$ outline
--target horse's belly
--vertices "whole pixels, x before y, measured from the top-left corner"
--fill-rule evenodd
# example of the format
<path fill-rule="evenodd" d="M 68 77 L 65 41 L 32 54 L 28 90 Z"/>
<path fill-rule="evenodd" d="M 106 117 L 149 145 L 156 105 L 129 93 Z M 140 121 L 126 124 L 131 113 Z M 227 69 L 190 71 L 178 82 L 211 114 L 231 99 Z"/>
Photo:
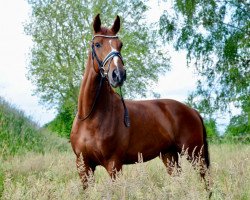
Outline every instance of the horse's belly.
<path fill-rule="evenodd" d="M 134 164 L 138 162 L 145 162 L 151 160 L 155 158 L 161 154 L 161 152 L 159 152 L 156 154 L 146 155 L 145 157 L 145 154 L 137 152 L 139 153 L 136 156 L 135 154 L 127 156 L 125 160 L 124 159 L 124 164 Z"/>
<path fill-rule="evenodd" d="M 156 138 L 144 138 L 144 140 L 140 140 L 135 144 L 131 144 L 126 154 L 125 160 L 125 164 L 132 164 L 141 160 L 146 161 L 153 159 L 158 156 L 162 153 L 163 154 L 167 152 L 171 147 L 172 145 L 172 141 L 168 139 L 159 137 L 160 138 L 154 139 Z"/>

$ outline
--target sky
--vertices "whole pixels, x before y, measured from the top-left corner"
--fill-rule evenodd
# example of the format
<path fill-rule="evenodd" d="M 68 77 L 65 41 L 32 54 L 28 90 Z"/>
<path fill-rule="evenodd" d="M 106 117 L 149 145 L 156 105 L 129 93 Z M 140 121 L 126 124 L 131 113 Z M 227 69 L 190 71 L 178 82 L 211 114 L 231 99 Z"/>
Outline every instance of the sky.
<path fill-rule="evenodd" d="M 33 95 L 34 87 L 30 81 L 26 79 L 27 70 L 27 66 L 29 63 L 29 56 L 32 45 L 31 37 L 25 35 L 23 28 L 23 24 L 28 20 L 31 10 L 26 0 L 12 0 L 4 1 L 0 0 L 0 5 L 0 96 L 5 98 L 9 102 L 17 108 L 22 110 L 36 122 L 41 125 L 42 125 L 52 120 L 56 116 L 56 111 L 52 109 L 47 110 L 45 106 L 40 104 L 38 96 Z M 197 78 L 192 71 L 186 67 L 185 52 L 175 52 L 169 48 L 168 50 L 172 59 L 172 70 L 161 76 L 155 90 L 160 93 L 161 98 L 171 98 L 180 101 L 184 101 L 187 97 L 189 92 L 195 89 L 195 81 Z M 159 18 L 161 12 L 159 12 L 160 8 L 156 3 L 149 12 L 152 18 L 157 19 Z"/>
<path fill-rule="evenodd" d="M 29 6 L 26 0 L 13 0 L 3 1 L 1 0 L 0 3 L 0 96 L 9 102 L 17 108 L 22 110 L 36 122 L 41 125 L 53 119 L 56 113 L 52 110 L 46 110 L 46 108 L 40 104 L 37 96 L 32 96 L 34 88 L 31 83 L 26 77 L 27 72 L 27 68 L 30 50 L 32 46 L 32 42 L 31 38 L 24 33 L 23 24 L 28 20 L 29 14 L 31 11 Z"/>

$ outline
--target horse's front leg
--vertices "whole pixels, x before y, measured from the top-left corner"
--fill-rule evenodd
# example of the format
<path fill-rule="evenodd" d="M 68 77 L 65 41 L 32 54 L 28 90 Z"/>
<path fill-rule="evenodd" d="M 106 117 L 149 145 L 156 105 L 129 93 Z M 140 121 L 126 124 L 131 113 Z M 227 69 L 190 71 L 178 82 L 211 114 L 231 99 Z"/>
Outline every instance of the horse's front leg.
<path fill-rule="evenodd" d="M 83 158 L 82 154 L 81 153 L 78 157 L 77 155 L 76 161 L 76 165 L 78 173 L 80 177 L 80 179 L 83 185 L 83 189 L 86 189 L 88 186 L 88 180 L 93 173 L 94 173 L 95 167 L 96 166 L 90 166 L 87 160 Z"/>
<path fill-rule="evenodd" d="M 107 171 L 109 174 L 112 180 L 115 180 L 117 176 L 117 173 L 122 170 L 122 163 L 117 159 L 112 159 L 108 161 L 105 166 L 104 166 Z"/>

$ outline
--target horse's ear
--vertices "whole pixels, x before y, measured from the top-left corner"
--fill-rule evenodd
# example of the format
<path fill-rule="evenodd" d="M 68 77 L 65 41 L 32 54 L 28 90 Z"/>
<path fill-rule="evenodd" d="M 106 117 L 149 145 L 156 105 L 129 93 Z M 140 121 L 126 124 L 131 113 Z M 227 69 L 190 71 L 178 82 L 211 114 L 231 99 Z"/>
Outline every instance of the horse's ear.
<path fill-rule="evenodd" d="M 111 29 L 115 34 L 119 31 L 120 27 L 120 18 L 117 14 L 117 16 L 113 25 Z"/>
<path fill-rule="evenodd" d="M 94 20 L 93 26 L 95 33 L 99 32 L 101 29 L 101 25 L 100 14 L 97 14 Z"/>

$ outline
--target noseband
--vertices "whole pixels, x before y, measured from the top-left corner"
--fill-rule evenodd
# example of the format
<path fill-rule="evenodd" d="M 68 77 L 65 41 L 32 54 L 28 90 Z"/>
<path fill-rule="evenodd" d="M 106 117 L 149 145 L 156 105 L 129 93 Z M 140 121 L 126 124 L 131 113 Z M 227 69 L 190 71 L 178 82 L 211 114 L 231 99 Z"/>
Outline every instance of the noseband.
<path fill-rule="evenodd" d="M 110 64 L 112 60 L 115 56 L 118 56 L 124 65 L 124 63 L 121 55 L 119 51 L 112 51 L 105 57 L 103 61 L 100 60 L 97 55 L 95 49 L 94 45 L 94 41 L 95 37 L 99 37 L 110 38 L 115 39 L 113 38 L 118 38 L 118 36 L 97 35 L 94 35 L 92 39 L 92 46 L 91 44 L 92 51 L 92 55 L 93 67 L 94 65 L 94 58 L 97 61 L 100 74 L 101 74 L 101 78 L 94 101 L 89 113 L 84 117 L 79 117 L 81 116 L 77 115 L 77 119 L 80 121 L 83 121 L 87 119 L 91 115 L 93 111 L 99 95 L 102 86 L 103 80 L 107 75 L 109 71 L 110 67 Z M 121 101 L 123 105 L 124 109 L 124 123 L 126 127 L 130 127 L 130 121 L 128 111 L 124 101 L 121 89 L 121 86 L 120 89 L 120 93 Z M 105 73 L 105 66 L 110 59 L 108 69 Z"/>
<path fill-rule="evenodd" d="M 111 38 L 112 39 L 118 38 L 118 36 L 99 35 L 94 35 L 92 39 L 92 46 L 91 44 L 92 52 L 92 57 L 93 63 L 95 58 L 98 64 L 99 71 L 102 77 L 106 77 L 108 73 L 110 68 L 110 64 L 113 58 L 117 56 L 118 57 L 119 57 L 123 64 L 124 66 L 124 63 L 121 55 L 119 51 L 112 51 L 105 57 L 103 61 L 100 60 L 97 55 L 95 50 L 94 43 L 94 39 L 97 37 Z M 109 64 L 108 69 L 106 72 L 104 68 L 108 62 L 109 61 L 110 61 Z"/>

